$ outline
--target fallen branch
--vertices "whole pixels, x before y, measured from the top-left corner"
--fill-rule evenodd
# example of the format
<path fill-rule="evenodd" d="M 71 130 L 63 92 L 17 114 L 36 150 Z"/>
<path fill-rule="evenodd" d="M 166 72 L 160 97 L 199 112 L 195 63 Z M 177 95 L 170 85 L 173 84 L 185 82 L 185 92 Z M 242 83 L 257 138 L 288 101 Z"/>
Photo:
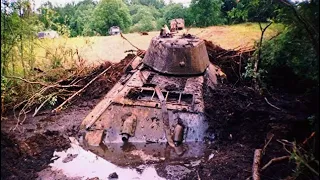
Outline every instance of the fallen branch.
<path fill-rule="evenodd" d="M 266 97 L 264 98 L 267 103 L 268 104 L 272 107 L 278 110 L 282 111 L 283 110 L 278 107 L 272 104 L 268 101 Z"/>
<path fill-rule="evenodd" d="M 256 149 L 254 153 L 254 156 L 252 168 L 252 176 L 253 180 L 260 180 L 260 175 L 259 171 L 260 173 L 259 169 L 261 161 L 262 149 Z"/>
<path fill-rule="evenodd" d="M 281 156 L 283 157 L 279 157 L 271 159 L 267 164 L 262 167 L 260 171 L 262 172 L 263 171 L 269 166 L 273 163 L 285 160 L 290 158 L 290 156 Z"/>
<path fill-rule="evenodd" d="M 197 173 L 198 180 L 201 180 L 198 170 Z"/>
<path fill-rule="evenodd" d="M 44 104 L 50 100 L 53 96 L 57 94 L 58 93 L 54 93 L 50 95 L 49 96 L 38 108 L 35 108 L 35 112 L 34 112 L 33 116 L 34 118 L 39 111 L 44 105 Z"/>
<path fill-rule="evenodd" d="M 18 79 L 30 84 L 37 84 L 51 88 L 63 88 L 78 87 L 83 87 L 80 85 L 67 85 L 51 84 L 46 84 L 42 82 L 36 82 L 30 81 L 26 79 L 20 77 L 14 76 L 6 76 L 6 78 L 9 78 Z"/>
<path fill-rule="evenodd" d="M 272 134 L 268 141 L 264 146 L 262 150 L 262 153 L 265 154 L 265 150 L 269 143 L 270 143 L 274 136 L 274 134 Z"/>
<path fill-rule="evenodd" d="M 101 76 L 109 70 L 112 66 L 110 66 L 94 78 L 86 85 L 81 89 L 75 93 L 66 100 L 56 108 L 53 110 L 52 111 L 53 113 L 58 111 L 61 110 L 62 107 L 68 102 L 72 100 L 75 96 L 79 94 L 83 91 L 92 83 Z"/>
<path fill-rule="evenodd" d="M 50 86 L 46 84 L 41 82 L 33 82 L 23 78 L 15 76 L 6 76 L 6 78 L 18 79 L 28 83 L 31 84 L 39 84 L 43 86 Z"/>
<path fill-rule="evenodd" d="M 302 144 L 305 145 L 313 136 L 314 138 L 315 133 L 316 132 L 312 132 L 310 136 L 304 140 Z"/>

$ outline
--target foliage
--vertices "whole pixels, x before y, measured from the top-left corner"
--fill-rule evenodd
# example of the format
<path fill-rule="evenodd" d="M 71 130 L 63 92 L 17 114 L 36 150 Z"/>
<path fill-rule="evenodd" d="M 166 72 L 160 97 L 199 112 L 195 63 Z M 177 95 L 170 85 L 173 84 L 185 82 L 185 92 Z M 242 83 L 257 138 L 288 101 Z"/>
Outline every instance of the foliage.
<path fill-rule="evenodd" d="M 284 88 L 289 87 L 298 90 L 298 89 L 302 90 L 306 88 L 311 85 L 305 84 L 300 84 L 303 82 L 311 82 L 315 83 L 318 79 L 319 72 L 318 71 L 318 62 L 315 53 L 312 49 L 312 45 L 307 41 L 306 37 L 301 36 L 301 34 L 287 28 L 287 30 L 272 40 L 265 42 L 262 48 L 262 52 L 261 56 L 262 60 L 261 64 L 261 68 L 269 72 L 264 80 L 269 84 L 271 84 L 274 86 Z"/>
<path fill-rule="evenodd" d="M 286 27 L 286 29 L 280 34 L 269 41 L 265 41 L 262 47 L 261 58 L 261 69 L 264 71 L 262 80 L 270 87 L 285 89 L 286 91 L 303 92 L 306 90 L 317 86 L 319 79 L 319 59 L 317 46 L 319 45 L 313 41 L 313 38 L 318 38 L 319 30 L 318 22 L 319 17 L 314 15 L 318 11 L 314 7 L 320 4 L 311 1 L 302 3 L 296 13 L 307 22 L 309 23 L 307 27 L 294 15 L 295 11 L 291 8 L 283 5 L 277 12 L 278 15 L 276 20 L 278 21 L 282 20 Z M 313 27 L 312 34 L 308 33 L 311 31 L 311 27 Z"/>
<path fill-rule="evenodd" d="M 94 35 L 94 31 L 92 30 L 92 26 L 91 22 L 93 18 L 93 13 L 95 6 L 95 4 L 90 2 L 86 3 L 79 3 L 76 7 L 75 13 L 72 17 L 72 21 L 71 25 L 76 28 L 71 28 L 75 30 L 74 34 L 71 35 L 73 36 L 79 35 L 86 36 L 92 36 Z"/>
<path fill-rule="evenodd" d="M 279 140 L 277 141 L 283 145 L 283 149 L 290 155 L 289 157 L 291 161 L 293 161 L 296 165 L 292 175 L 294 179 L 317 179 L 318 176 L 319 178 L 319 162 L 315 156 L 314 155 L 314 149 L 307 150 L 305 149 L 306 145 L 310 145 L 314 146 L 316 142 L 315 143 L 316 139 L 314 137 L 315 132 L 313 132 L 307 140 L 302 143 L 302 145 L 297 144 L 295 141 L 291 142 L 288 141 L 283 139 L 284 140 Z"/>
<path fill-rule="evenodd" d="M 132 15 L 132 23 L 135 24 L 139 23 L 140 20 L 146 17 L 151 18 L 149 19 L 153 20 L 155 19 L 153 15 L 152 11 L 149 7 L 140 5 L 140 7 L 136 12 L 136 13 Z"/>
<path fill-rule="evenodd" d="M 232 23 L 230 22 L 231 20 L 229 16 L 228 18 L 228 12 L 235 8 L 237 5 L 238 4 L 236 0 L 223 0 L 223 4 L 221 8 L 222 13 L 225 18 L 226 16 L 227 21 L 227 25 L 228 24 Z"/>
<path fill-rule="evenodd" d="M 160 9 L 164 7 L 165 5 L 164 0 L 131 0 L 130 4 L 128 1 L 127 4 L 131 5 L 140 4 L 146 6 L 152 6 L 156 8 L 156 9 Z"/>
<path fill-rule="evenodd" d="M 205 27 L 215 25 L 224 24 L 225 20 L 222 15 L 221 9 L 222 5 L 223 4 L 221 0 L 192 0 L 191 3 L 190 8 L 190 12 L 194 21 L 196 26 L 201 27 Z"/>
<path fill-rule="evenodd" d="M 118 26 L 124 31 L 128 31 L 132 21 L 129 12 L 129 10 L 126 4 L 121 0 L 101 0 L 95 9 L 93 15 L 93 27 L 94 31 L 95 31 L 102 35 L 108 35 L 108 31 L 110 27 L 114 26 Z"/>
<path fill-rule="evenodd" d="M 185 19 L 187 15 L 187 9 L 183 7 L 184 6 L 180 3 L 178 4 L 169 4 L 164 10 L 164 16 L 163 16 L 165 20 L 165 22 L 169 24 L 169 21 L 172 19 L 180 18 L 184 18 Z"/>
<path fill-rule="evenodd" d="M 232 23 L 249 22 L 247 21 L 254 22 L 265 22 L 269 19 L 272 18 L 272 19 L 276 17 L 278 8 L 278 4 L 272 0 L 263 0 L 265 1 L 259 0 L 242 0 L 237 3 L 235 7 L 228 11 L 224 11 L 228 16 L 229 21 Z"/>
<path fill-rule="evenodd" d="M 44 25 L 43 29 L 46 30 L 53 30 L 57 31 L 60 35 L 66 35 L 67 37 L 70 35 L 70 31 L 68 27 L 65 23 L 66 22 L 59 22 L 59 20 L 61 20 L 60 14 L 59 14 L 53 9 L 52 8 L 49 2 L 46 4 L 42 5 L 39 9 L 40 12 L 39 19 Z"/>
<path fill-rule="evenodd" d="M 141 18 L 139 22 L 132 27 L 131 31 L 134 32 L 150 31 L 155 30 L 157 26 L 157 25 L 153 17 L 151 16 L 146 16 Z"/>

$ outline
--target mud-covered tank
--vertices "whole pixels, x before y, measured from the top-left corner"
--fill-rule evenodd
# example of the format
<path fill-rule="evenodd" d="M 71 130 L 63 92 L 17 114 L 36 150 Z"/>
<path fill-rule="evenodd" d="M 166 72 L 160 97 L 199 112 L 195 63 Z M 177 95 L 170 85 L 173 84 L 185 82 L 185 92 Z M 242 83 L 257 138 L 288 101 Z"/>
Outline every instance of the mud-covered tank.
<path fill-rule="evenodd" d="M 137 56 L 127 68 L 124 75 L 90 113 L 86 117 L 81 124 L 81 128 L 85 130 L 84 141 L 84 145 L 90 150 L 114 163 L 121 165 L 125 165 L 130 162 L 136 163 L 143 162 L 142 154 L 148 157 L 150 161 L 160 161 L 164 159 L 189 158 L 200 156 L 203 152 L 204 140 L 212 137 L 206 133 L 208 127 L 207 118 L 204 112 L 203 89 L 204 83 L 210 83 L 210 86 L 214 86 L 216 82 L 216 76 L 214 66 L 210 64 L 204 41 L 191 35 L 178 35 L 171 37 L 164 37 L 158 36 L 153 38 L 143 60 Z"/>

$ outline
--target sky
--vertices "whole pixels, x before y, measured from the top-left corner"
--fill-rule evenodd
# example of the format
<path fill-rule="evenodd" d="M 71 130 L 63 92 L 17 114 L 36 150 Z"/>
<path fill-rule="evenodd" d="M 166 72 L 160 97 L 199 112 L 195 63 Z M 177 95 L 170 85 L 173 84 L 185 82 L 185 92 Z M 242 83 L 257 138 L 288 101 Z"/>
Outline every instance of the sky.
<path fill-rule="evenodd" d="M 82 0 L 49 0 L 53 5 L 62 5 L 73 2 L 77 3 L 78 2 Z M 192 0 L 171 0 L 175 3 L 183 3 L 184 5 L 188 5 L 191 1 Z M 48 0 L 35 0 L 35 5 L 37 9 L 41 4 L 42 4 L 48 1 Z M 166 3 L 170 2 L 168 1 L 170 0 L 165 0 Z M 95 0 L 97 1 L 99 0 Z"/>

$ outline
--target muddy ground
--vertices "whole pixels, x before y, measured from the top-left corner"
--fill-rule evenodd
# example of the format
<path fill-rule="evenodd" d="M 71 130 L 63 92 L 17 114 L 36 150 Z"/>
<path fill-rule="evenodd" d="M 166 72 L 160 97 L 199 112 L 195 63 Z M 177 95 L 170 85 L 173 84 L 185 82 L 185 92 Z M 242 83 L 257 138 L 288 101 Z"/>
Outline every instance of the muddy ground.
<path fill-rule="evenodd" d="M 250 87 L 243 85 L 236 87 L 231 84 L 221 84 L 215 89 L 205 88 L 205 100 L 206 112 L 210 118 L 210 131 L 216 135 L 216 141 L 209 147 L 216 155 L 209 161 L 196 167 L 196 173 L 192 173 L 185 179 L 222 179 L 246 179 L 250 177 L 254 150 L 263 147 L 268 136 L 274 134 L 273 138 L 267 147 L 266 152 L 262 159 L 262 164 L 267 163 L 271 158 L 287 155 L 280 143 L 275 140 L 280 139 L 286 139 L 290 141 L 295 140 L 300 143 L 306 139 L 311 133 L 307 118 L 314 113 L 312 98 L 306 95 L 279 94 L 275 93 L 271 95 L 265 96 L 260 95 Z M 68 137 L 73 136 L 78 136 L 79 126 L 81 122 L 84 118 L 99 101 L 99 100 L 112 86 L 120 77 L 120 73 L 111 83 L 104 78 L 100 80 L 65 110 L 57 114 L 53 114 L 48 110 L 42 112 L 36 117 L 28 116 L 24 124 L 20 126 L 15 132 L 9 131 L 17 122 L 9 115 L 8 120 L 1 122 L 1 179 L 36 179 L 39 171 L 46 169 L 52 160 L 53 152 L 66 149 L 70 146 Z M 261 179 L 288 179 L 292 175 L 295 164 L 291 161 L 284 161 L 280 163 L 272 165 L 265 170 L 261 175 Z M 300 175 L 298 179 L 312 179 L 311 173 Z M 264 96 L 271 103 L 282 110 L 279 110 L 271 106 L 265 101 Z M 60 179 L 67 179 L 65 176 L 61 175 Z"/>

